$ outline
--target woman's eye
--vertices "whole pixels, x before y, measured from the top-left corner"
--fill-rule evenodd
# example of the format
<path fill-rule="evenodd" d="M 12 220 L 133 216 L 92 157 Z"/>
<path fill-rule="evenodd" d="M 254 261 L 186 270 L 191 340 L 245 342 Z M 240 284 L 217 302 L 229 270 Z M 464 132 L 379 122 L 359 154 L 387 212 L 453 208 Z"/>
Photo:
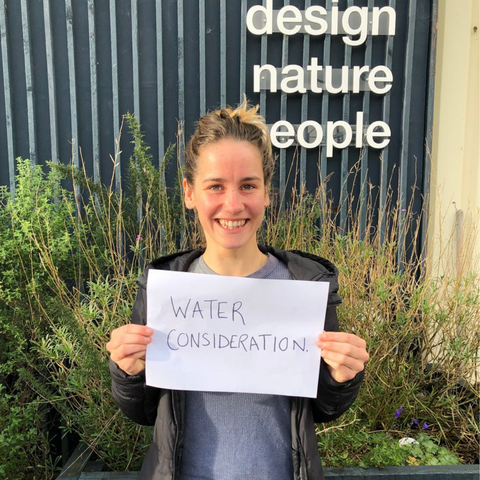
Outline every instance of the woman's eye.
<path fill-rule="evenodd" d="M 250 184 L 246 184 L 241 187 L 245 190 L 250 190 L 255 189 L 255 185 Z"/>
<path fill-rule="evenodd" d="M 217 185 L 213 185 L 209 186 L 209 190 L 218 191 L 222 189 L 221 185 L 215 184 Z"/>

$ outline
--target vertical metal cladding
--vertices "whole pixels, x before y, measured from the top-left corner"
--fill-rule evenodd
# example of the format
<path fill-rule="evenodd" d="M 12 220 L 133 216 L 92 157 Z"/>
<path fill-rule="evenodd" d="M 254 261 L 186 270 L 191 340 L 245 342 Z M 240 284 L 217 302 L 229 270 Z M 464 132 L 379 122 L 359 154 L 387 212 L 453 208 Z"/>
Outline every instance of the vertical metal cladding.
<path fill-rule="evenodd" d="M 307 150 L 304 148 L 302 148 L 300 154 L 300 184 L 306 184 L 307 176 L 306 170 L 307 160 Z M 303 55 L 302 64 L 304 69 L 306 69 L 309 63 L 310 53 L 310 35 L 304 32 L 303 45 Z M 302 95 L 301 114 L 301 123 L 307 121 L 308 117 L 308 95 Z M 305 10 L 311 6 L 311 0 L 305 0 Z"/>
<path fill-rule="evenodd" d="M 422 240 L 427 239 L 427 233 L 428 223 L 426 218 L 428 218 L 430 198 L 430 185 L 431 163 L 432 141 L 433 115 L 434 96 L 435 86 L 434 80 L 435 76 L 436 60 L 436 54 L 431 54 L 429 60 L 428 89 L 428 93 L 426 109 L 426 123 L 424 158 L 424 178 L 422 186 L 423 204 L 423 209 L 425 213 L 425 217 L 422 223 L 421 236 Z M 434 2 L 432 6 L 432 25 L 437 25 L 438 15 L 438 3 Z M 430 32 L 430 45 L 433 50 L 437 42 L 437 28 L 432 28 Z M 426 256 L 426 249 L 422 249 L 422 263 L 424 263 Z"/>
<path fill-rule="evenodd" d="M 95 21 L 95 0 L 88 0 L 88 22 L 89 44 L 90 68 L 91 96 L 91 109 L 93 158 L 93 169 L 95 182 L 100 182 L 100 161 L 99 126 L 98 97 L 97 68 L 96 38 Z"/>
<path fill-rule="evenodd" d="M 14 179 L 15 169 L 15 160 L 16 156 L 14 140 L 13 127 L 12 89 L 10 77 L 9 51 L 8 32 L 6 18 L 7 4 L 3 2 L 0 5 L 0 35 L 3 77 L 4 100 L 5 110 L 4 114 L 5 122 L 5 128 L 6 132 L 2 135 L 3 137 L 1 143 L 7 146 L 7 155 L 6 159 L 8 163 L 8 180 L 1 183 L 9 185 L 12 195 L 15 190 L 15 183 Z"/>
<path fill-rule="evenodd" d="M 346 202 L 348 190 L 349 157 L 349 153 L 347 149 L 343 149 L 341 153 L 341 177 L 340 202 L 340 226 L 342 231 L 345 231 L 347 218 L 347 202 Z M 349 92 L 343 95 L 343 119 L 349 123 L 350 123 L 350 98 L 351 94 Z M 344 64 L 351 68 L 352 65 L 352 46 L 345 45 Z M 360 154 L 360 161 L 362 165 L 362 171 L 363 173 L 365 159 L 364 155 Z M 348 0 L 347 6 L 349 7 L 353 6 L 353 0 Z"/>
<path fill-rule="evenodd" d="M 142 120 L 140 108 L 140 75 L 139 54 L 140 56 L 139 47 L 139 36 L 138 13 L 138 0 L 131 0 L 131 15 L 132 49 L 133 86 L 134 114 L 140 123 Z"/>
<path fill-rule="evenodd" d="M 261 63 L 262 65 L 267 63 L 268 41 L 268 37 L 264 34 L 261 39 Z M 260 91 L 260 113 L 266 118 L 266 103 L 267 95 L 266 90 Z M 266 0 L 263 0 L 263 7 L 266 3 Z"/>
<path fill-rule="evenodd" d="M 47 73 L 49 81 L 48 84 L 48 97 L 49 109 L 50 131 L 51 158 L 54 163 L 59 162 L 58 143 L 57 112 L 56 89 L 56 80 L 54 70 L 53 29 L 52 31 L 51 16 L 51 11 L 50 0 L 44 0 L 44 20 L 45 38 Z"/>
<path fill-rule="evenodd" d="M 183 132 L 185 128 L 185 73 L 184 52 L 185 48 L 184 25 L 184 0 L 177 0 L 177 19 L 178 45 L 177 45 L 178 61 L 178 120 L 181 126 Z M 179 151 L 179 157 L 181 162 L 183 162 L 183 142 L 179 140 L 177 144 Z"/>
<path fill-rule="evenodd" d="M 360 157 L 361 166 L 360 185 L 360 195 L 359 199 L 360 205 L 360 222 L 361 234 L 363 238 L 365 232 L 366 220 L 368 181 L 367 174 L 369 166 L 368 148 L 364 147 L 361 152 Z M 364 121 L 367 125 L 370 123 L 370 110 L 371 92 L 369 91 L 364 92 L 363 103 Z M 372 36 L 368 36 L 366 42 L 364 65 L 372 65 Z M 374 0 L 368 0 L 368 8 L 370 12 L 374 6 Z"/>
<path fill-rule="evenodd" d="M 221 76 L 220 85 L 220 103 L 221 109 L 225 107 L 227 103 L 227 33 L 226 4 L 226 0 L 220 0 L 220 78 Z"/>
<path fill-rule="evenodd" d="M 158 137 L 158 141 L 159 163 L 163 157 L 162 154 L 165 150 L 164 131 L 164 124 L 165 118 L 163 102 L 164 94 L 163 65 L 163 43 L 162 26 L 163 22 L 162 9 L 162 2 L 156 2 L 156 40 L 157 38 L 156 46 L 157 50 L 156 55 L 157 63 L 156 67 L 157 77 L 157 115 L 158 127 L 157 131 Z"/>
<path fill-rule="evenodd" d="M 247 76 L 246 71 L 247 42 L 246 20 L 247 10 L 247 0 L 241 0 L 241 9 L 240 13 L 241 23 L 241 40 L 239 56 L 240 68 L 239 77 L 240 75 L 240 84 L 239 101 L 243 101 L 243 95 L 247 92 L 246 83 Z"/>
<path fill-rule="evenodd" d="M 200 106 L 200 116 L 203 116 L 206 112 L 207 107 L 206 102 L 206 92 L 207 88 L 206 79 L 206 28 L 205 5 L 205 0 L 199 0 L 199 80 L 200 84 L 199 88 Z"/>
<path fill-rule="evenodd" d="M 282 208 L 284 208 L 285 202 L 286 187 L 287 179 L 286 156 L 287 154 L 286 149 L 281 149 L 279 159 L 279 184 L 278 188 Z M 284 35 L 282 43 L 282 68 L 286 67 L 289 63 L 289 36 Z M 287 118 L 287 94 L 282 91 L 280 99 L 280 118 Z M 290 5 L 290 0 L 285 0 L 285 5 Z"/>
<path fill-rule="evenodd" d="M 89 144 L 83 151 L 84 160 L 96 181 L 110 182 L 110 178 L 101 178 L 102 165 L 111 163 L 110 157 L 102 158 L 100 152 L 110 151 L 124 170 L 133 149 L 127 131 L 117 143 L 123 115 L 129 111 L 135 113 L 153 150 L 158 150 L 158 165 L 168 145 L 176 143 L 177 121 L 181 123 L 186 139 L 193 132 L 195 119 L 210 109 L 239 103 L 245 93 L 251 102 L 260 104 L 260 111 L 270 125 L 281 119 L 289 120 L 295 127 L 309 120 L 326 127 L 328 121 L 342 120 L 351 125 L 356 124 L 356 111 L 363 111 L 363 126 L 380 119 L 392 126 L 392 143 L 380 151 L 368 147 L 336 149 L 328 157 L 324 139 L 319 146 L 309 149 L 295 143 L 289 148 L 276 151 L 278 161 L 274 187 L 288 200 L 290 187 L 305 184 L 311 190 L 328 177 L 330 200 L 339 213 L 339 224 L 347 229 L 347 194 L 353 190 L 359 203 L 360 222 L 366 226 L 365 200 L 371 183 L 380 212 L 387 207 L 391 191 L 393 205 L 399 200 L 401 210 L 407 210 L 415 178 L 419 179 L 416 192 L 415 215 L 422 207 L 421 192 L 428 193 L 430 128 L 432 121 L 434 57 L 429 50 L 433 33 L 431 16 L 435 16 L 437 0 L 380 0 L 272 0 L 273 11 L 292 5 L 300 11 L 316 6 L 343 11 L 354 6 L 373 8 L 389 6 L 397 11 L 396 36 L 368 36 L 362 45 L 347 45 L 329 31 L 317 37 L 302 31 L 293 35 L 255 35 L 247 29 L 246 18 L 251 7 L 269 5 L 268 0 L 201 0 L 197 3 L 185 0 L 111 0 L 107 1 L 83 0 L 41 0 L 44 15 L 31 15 L 32 5 L 26 0 L 3 0 L 0 4 L 0 35 L 1 74 L 0 113 L 0 183 L 14 189 L 15 157 L 28 155 L 38 163 L 44 163 L 38 152 L 39 98 L 47 99 L 51 159 L 80 166 L 81 138 Z M 262 88 L 256 93 L 253 88 L 253 65 L 273 64 L 279 73 L 287 65 L 298 65 L 306 72 L 314 56 L 322 66 L 342 67 L 383 64 L 394 73 L 393 89 L 383 96 L 365 90 L 359 93 L 314 93 L 307 86 L 306 93 L 289 93 Z M 35 49 L 38 29 L 44 30 L 44 49 Z M 147 29 L 141 9 L 149 9 L 154 15 Z M 115 168 L 115 188 L 120 190 L 122 182 L 121 168 Z M 48 81 L 36 73 L 35 65 L 46 65 Z M 167 170 L 167 181 L 174 181 L 176 174 L 174 164 Z M 11 42 L 12 28 L 17 30 L 22 42 Z M 150 35 L 154 23 L 155 41 L 143 41 L 141 36 Z M 357 162 L 360 167 L 355 181 L 349 173 Z M 426 126 L 424 132 L 412 127 L 412 119 Z M 414 85 L 425 85 L 425 98 L 421 97 Z M 305 141 L 312 142 L 311 129 L 305 129 Z M 177 156 L 182 161 L 184 144 L 180 142 Z M 382 235 L 386 234 L 386 224 L 383 220 L 379 226 Z M 141 74 L 147 69 L 155 74 L 147 79 Z M 107 82 L 102 75 L 106 71 L 111 72 Z M 23 74 L 21 83 L 17 81 L 19 71 Z M 111 115 L 111 125 L 103 125 Z M 419 100 L 420 108 L 411 108 Z"/>
<path fill-rule="evenodd" d="M 74 36 L 72 0 L 65 0 L 66 27 L 68 67 L 69 92 L 70 102 L 71 135 L 72 155 L 73 164 L 78 168 L 80 167 L 79 150 L 78 127 L 77 94 L 76 70 L 75 59 Z"/>
<path fill-rule="evenodd" d="M 27 106 L 28 137 L 29 147 L 29 157 L 32 163 L 36 163 L 37 159 L 36 123 L 34 89 L 34 81 L 32 63 L 32 56 L 30 34 L 30 28 L 28 4 L 27 0 L 22 0 L 21 3 L 23 40 L 24 59 L 26 88 Z"/>
<path fill-rule="evenodd" d="M 379 227 L 380 233 L 380 240 L 383 244 L 386 232 L 386 216 L 382 214 L 387 209 L 387 192 L 389 180 L 388 175 L 389 151 L 389 145 L 383 151 L 380 157 L 380 174 L 379 197 L 379 201 L 380 223 Z M 387 67 L 392 69 L 393 59 L 394 39 L 393 35 L 387 39 L 384 62 Z M 390 115 L 391 95 L 386 95 L 383 100 L 383 120 L 389 123 Z M 396 0 L 389 0 L 389 6 L 395 9 Z"/>
<path fill-rule="evenodd" d="M 116 0 L 109 0 L 109 21 L 111 45 L 110 44 L 111 54 L 111 63 L 112 91 L 111 98 L 112 106 L 113 138 L 109 139 L 109 142 L 112 148 L 112 156 L 114 160 L 118 164 L 115 168 L 115 187 L 116 191 L 119 191 L 121 187 L 121 170 L 120 165 L 121 161 L 121 157 L 119 141 L 120 127 L 120 120 L 121 116 L 119 104 L 119 80 L 118 57 L 117 29 L 116 6 Z"/>
<path fill-rule="evenodd" d="M 324 90 L 322 94 L 321 123 L 322 125 L 326 125 L 329 118 L 329 94 Z M 321 181 L 325 181 L 327 177 L 327 152 L 325 146 L 320 146 L 320 156 L 321 154 L 320 163 L 320 175 Z M 328 32 L 325 36 L 323 54 L 323 65 L 331 65 L 331 36 Z M 327 10 L 331 10 L 333 5 L 331 0 L 327 0 L 326 5 Z"/>
<path fill-rule="evenodd" d="M 402 112 L 402 146 L 400 155 L 399 170 L 400 180 L 399 184 L 398 201 L 400 208 L 399 214 L 398 251 L 398 261 L 401 266 L 405 252 L 406 233 L 404 227 L 409 200 L 408 195 L 408 172 L 409 162 L 414 162 L 415 158 L 411 158 L 410 137 L 411 133 L 410 128 L 410 120 L 412 108 L 413 66 L 414 62 L 415 40 L 415 29 L 417 6 L 417 0 L 410 0 L 408 14 L 409 18 L 407 34 L 406 56 L 404 72 L 404 84 Z"/>

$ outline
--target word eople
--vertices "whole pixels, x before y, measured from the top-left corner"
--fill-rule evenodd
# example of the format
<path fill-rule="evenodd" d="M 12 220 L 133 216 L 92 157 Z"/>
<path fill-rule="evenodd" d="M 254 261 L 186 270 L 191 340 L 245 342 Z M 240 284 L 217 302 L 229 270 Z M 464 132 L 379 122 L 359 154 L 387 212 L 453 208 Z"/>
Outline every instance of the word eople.
<path fill-rule="evenodd" d="M 326 146 L 326 154 L 328 158 L 332 157 L 334 152 L 334 148 L 343 149 L 354 143 L 356 148 L 362 148 L 365 142 L 368 146 L 378 149 L 384 148 L 390 143 L 391 130 L 388 124 L 382 121 L 375 121 L 365 128 L 363 124 L 363 120 L 364 116 L 363 112 L 357 112 L 356 117 L 356 124 L 353 126 L 345 121 L 328 121 L 324 132 L 324 128 L 318 122 L 311 120 L 306 121 L 296 127 L 289 122 L 284 120 L 278 121 L 274 124 L 270 126 L 270 136 L 273 145 L 278 148 L 287 148 L 293 145 L 295 141 L 301 146 L 308 149 L 315 148 L 322 144 Z"/>

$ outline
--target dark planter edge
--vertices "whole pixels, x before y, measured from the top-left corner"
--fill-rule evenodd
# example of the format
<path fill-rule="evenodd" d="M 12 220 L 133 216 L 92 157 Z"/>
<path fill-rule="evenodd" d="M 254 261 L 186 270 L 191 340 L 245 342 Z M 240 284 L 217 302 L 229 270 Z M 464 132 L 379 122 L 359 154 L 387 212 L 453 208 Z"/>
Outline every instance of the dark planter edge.
<path fill-rule="evenodd" d="M 324 468 L 325 479 L 357 480 L 378 479 L 403 480 L 480 480 L 480 465 L 461 465 L 416 466 L 389 467 L 379 468 Z M 78 446 L 57 478 L 57 480 L 75 480 L 96 478 L 101 479 L 114 479 L 118 473 L 114 472 L 96 472 L 86 468 L 93 450 L 82 442 Z M 139 472 L 122 473 L 122 478 L 130 478 L 134 480 Z M 87 474 L 83 474 L 84 469 L 91 472 Z M 89 462 L 93 466 L 99 462 Z"/>
<path fill-rule="evenodd" d="M 357 480 L 364 479 L 384 479 L 388 477 L 389 480 L 405 479 L 412 480 L 480 480 L 480 465 L 461 465 L 416 466 L 385 467 L 381 468 L 324 468 L 325 478 L 328 479 Z"/>

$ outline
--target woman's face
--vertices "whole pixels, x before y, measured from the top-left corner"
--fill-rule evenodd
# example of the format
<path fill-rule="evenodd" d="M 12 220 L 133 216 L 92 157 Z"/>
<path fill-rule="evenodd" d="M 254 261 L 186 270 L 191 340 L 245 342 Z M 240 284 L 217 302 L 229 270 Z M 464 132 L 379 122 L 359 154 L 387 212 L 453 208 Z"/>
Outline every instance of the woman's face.
<path fill-rule="evenodd" d="M 262 222 L 265 208 L 269 203 L 268 190 L 265 185 L 260 152 L 257 148 L 246 141 L 224 139 L 218 142 L 204 146 L 200 149 L 194 182 L 191 186 L 184 178 L 185 200 L 187 208 L 196 209 L 205 234 L 208 250 L 216 249 L 219 254 L 223 250 L 237 249 L 238 253 L 248 252 L 251 247 L 256 246 L 256 233 Z"/>

